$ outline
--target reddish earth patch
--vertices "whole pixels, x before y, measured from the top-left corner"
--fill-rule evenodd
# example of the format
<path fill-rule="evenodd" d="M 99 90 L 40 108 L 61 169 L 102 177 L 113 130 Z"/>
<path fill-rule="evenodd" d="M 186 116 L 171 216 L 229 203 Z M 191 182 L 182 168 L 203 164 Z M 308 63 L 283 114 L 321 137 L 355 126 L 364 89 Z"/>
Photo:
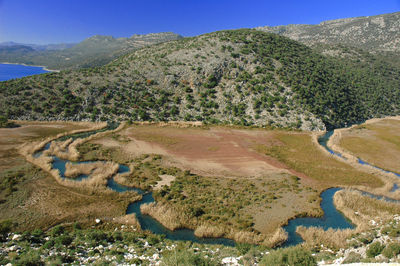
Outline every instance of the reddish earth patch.
<path fill-rule="evenodd" d="M 215 127 L 210 129 L 161 127 L 153 126 L 134 126 L 119 133 L 130 138 L 132 141 L 123 148 L 127 152 L 136 154 L 141 153 L 156 153 L 166 155 L 175 161 L 192 170 L 197 173 L 212 175 L 251 176 L 263 176 L 275 173 L 287 172 L 300 177 L 306 177 L 305 175 L 296 172 L 290 169 L 284 164 L 273 158 L 256 152 L 253 147 L 257 145 L 267 145 L 276 144 L 277 140 L 274 137 L 274 133 L 261 130 L 241 130 Z"/>

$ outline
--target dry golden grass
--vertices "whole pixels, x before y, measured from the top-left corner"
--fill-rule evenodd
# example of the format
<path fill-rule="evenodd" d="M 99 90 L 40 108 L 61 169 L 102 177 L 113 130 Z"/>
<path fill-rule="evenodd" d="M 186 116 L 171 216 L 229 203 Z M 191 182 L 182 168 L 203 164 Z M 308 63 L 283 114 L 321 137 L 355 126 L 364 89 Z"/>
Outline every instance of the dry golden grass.
<path fill-rule="evenodd" d="M 157 203 L 151 203 L 147 204 L 144 204 L 140 206 L 140 211 L 141 209 L 142 214 L 149 215 L 151 216 L 162 224 L 162 225 L 170 230 L 176 230 L 176 229 L 184 227 L 185 221 L 185 217 L 183 217 L 183 213 L 176 210 L 170 206 L 164 205 Z"/>
<path fill-rule="evenodd" d="M 141 229 L 140 224 L 137 219 L 135 214 L 129 214 L 127 215 L 121 216 L 113 218 L 113 222 L 116 223 L 127 225 L 130 225 L 135 227 L 135 229 Z"/>
<path fill-rule="evenodd" d="M 225 229 L 220 227 L 209 225 L 204 225 L 204 224 L 197 227 L 196 228 L 194 232 L 194 234 L 198 237 L 221 237 L 225 235 Z"/>
<path fill-rule="evenodd" d="M 381 221 L 383 222 L 392 218 L 394 214 L 400 214 L 400 204 L 388 202 L 381 200 L 375 199 L 368 196 L 364 196 L 358 191 L 343 190 L 338 192 L 334 196 L 334 202 L 337 208 L 347 217 L 352 220 L 352 222 L 363 229 L 367 227 L 370 220 Z"/>
<path fill-rule="evenodd" d="M 379 177 L 353 168 L 353 167 L 343 162 L 338 160 L 322 149 L 318 143 L 315 143 L 317 136 L 313 136 L 308 133 L 300 133 L 277 131 L 274 136 L 278 140 L 279 145 L 263 146 L 258 147 L 258 151 L 278 159 L 296 171 L 304 174 L 317 182 L 320 189 L 336 186 L 355 186 L 380 187 L 384 184 Z"/>
<path fill-rule="evenodd" d="M 236 242 L 241 243 L 261 244 L 270 247 L 275 247 L 287 240 L 287 233 L 282 228 L 278 228 L 274 233 L 270 235 L 260 234 L 255 232 L 243 231 L 226 227 L 224 228 L 217 226 L 210 225 L 203 223 L 199 225 L 197 219 L 188 219 L 183 212 L 177 210 L 172 207 L 158 203 L 142 204 L 140 209 L 141 209 L 142 214 L 149 215 L 161 223 L 162 225 L 171 230 L 175 230 L 181 228 L 185 228 L 194 229 L 194 234 L 199 237 L 224 237 L 232 239 Z"/>
<path fill-rule="evenodd" d="M 268 247 L 274 247 L 278 246 L 282 244 L 288 239 L 288 235 L 286 231 L 280 227 L 276 231 L 272 236 L 268 237 L 264 240 L 262 244 Z"/>
<path fill-rule="evenodd" d="M 84 164 L 74 164 L 70 162 L 67 162 L 66 165 L 66 169 L 64 174 L 66 177 L 73 178 L 83 174 L 86 175 L 90 175 L 95 169 L 103 166 L 103 163 L 101 162 L 92 163 Z"/>
<path fill-rule="evenodd" d="M 352 229 L 333 229 L 331 228 L 327 230 L 323 230 L 322 228 L 316 227 L 307 227 L 300 226 L 296 228 L 296 233 L 300 234 L 301 237 L 305 240 L 307 245 L 314 246 L 319 246 L 323 245 L 333 249 L 337 249 L 346 247 L 348 238 L 353 235 L 356 231 Z"/>
<path fill-rule="evenodd" d="M 341 131 L 343 132 L 333 144 L 336 144 L 335 148 L 342 149 L 345 153 L 362 159 L 381 168 L 400 173 L 400 166 L 399 162 L 400 154 L 400 120 L 390 119 L 383 119 L 379 120 L 376 120 L 372 123 L 365 124 Z"/>

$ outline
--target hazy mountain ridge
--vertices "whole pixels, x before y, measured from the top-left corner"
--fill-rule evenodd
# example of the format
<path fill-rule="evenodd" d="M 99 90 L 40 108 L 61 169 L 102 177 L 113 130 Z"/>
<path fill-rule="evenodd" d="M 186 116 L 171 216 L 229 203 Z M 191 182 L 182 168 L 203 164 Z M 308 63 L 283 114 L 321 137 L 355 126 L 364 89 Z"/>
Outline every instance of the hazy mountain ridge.
<path fill-rule="evenodd" d="M 120 56 L 125 53 L 150 45 L 182 38 L 180 35 L 169 32 L 164 33 L 154 33 L 143 35 L 134 35 L 129 38 L 116 38 L 109 36 L 96 35 L 86 39 L 79 43 L 65 49 L 59 49 L 51 50 L 51 47 L 61 47 L 65 44 L 55 45 L 48 45 L 46 49 L 38 49 L 31 45 L 22 45 L 34 49 L 28 50 L 15 49 L 16 45 L 0 45 L 0 62 L 21 63 L 32 65 L 42 65 L 52 69 L 69 69 L 85 67 L 91 67 L 103 65 Z"/>
<path fill-rule="evenodd" d="M 393 13 L 373 16 L 350 18 L 331 20 L 322 22 L 317 25 L 295 24 L 284 26 L 278 26 L 272 27 L 266 26 L 255 28 L 258 30 L 279 34 L 311 46 L 318 44 L 340 44 L 364 49 L 370 51 L 375 51 L 400 52 L 400 12 Z"/>
<path fill-rule="evenodd" d="M 106 120 L 110 119 L 163 121 L 176 120 L 204 121 L 212 123 L 286 127 L 313 130 L 344 126 L 371 117 L 398 114 L 400 109 L 399 79 L 400 70 L 375 58 L 354 61 L 323 56 L 306 46 L 282 36 L 254 30 L 235 30 L 218 32 L 147 47 L 124 56 L 103 67 L 41 75 L 0 83 L 0 102 L 2 112 L 10 118 L 36 120 Z"/>
<path fill-rule="evenodd" d="M 12 48 L 14 46 L 26 46 L 38 51 L 51 50 L 60 50 L 67 49 L 72 47 L 77 44 L 75 43 L 68 43 L 50 44 L 46 44 L 42 45 L 38 44 L 29 44 L 13 42 L 4 42 L 0 43 L 0 48 L 8 47 Z"/>

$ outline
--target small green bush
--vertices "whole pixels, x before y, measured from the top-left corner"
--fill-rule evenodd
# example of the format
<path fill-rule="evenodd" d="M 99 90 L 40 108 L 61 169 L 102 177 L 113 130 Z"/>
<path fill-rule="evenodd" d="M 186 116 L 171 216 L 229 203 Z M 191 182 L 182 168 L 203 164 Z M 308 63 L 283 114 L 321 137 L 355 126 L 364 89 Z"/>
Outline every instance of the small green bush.
<path fill-rule="evenodd" d="M 246 243 L 237 243 L 236 245 L 236 249 L 239 251 L 240 255 L 244 255 L 251 249 L 251 245 Z"/>
<path fill-rule="evenodd" d="M 20 254 L 16 259 L 16 261 L 13 261 L 13 265 L 34 266 L 39 266 L 44 265 L 44 262 L 41 261 L 39 252 L 34 250 L 32 250 L 25 253 Z"/>
<path fill-rule="evenodd" d="M 400 254 L 400 244 L 398 243 L 390 243 L 390 244 L 386 246 L 382 252 L 382 254 L 386 257 L 390 259 Z"/>
<path fill-rule="evenodd" d="M 202 254 L 196 254 L 192 251 L 185 250 L 181 250 L 179 251 L 175 250 L 173 251 L 168 253 L 163 256 L 162 265 L 170 266 L 181 265 L 190 265 L 203 266 L 207 266 L 216 265 L 216 263 L 213 263 L 209 258 L 205 258 Z"/>
<path fill-rule="evenodd" d="M 384 247 L 380 242 L 375 242 L 371 244 L 370 244 L 367 250 L 367 257 L 372 258 L 373 258 L 378 255 L 383 251 Z"/>
<path fill-rule="evenodd" d="M 317 265 L 315 258 L 311 254 L 311 252 L 301 247 L 289 247 L 291 248 L 279 249 L 273 251 L 269 254 L 264 256 L 260 264 L 261 265 L 269 266 L 270 265 L 280 265 L 284 266 L 288 265 L 292 266 L 302 265 L 306 266 Z"/>
<path fill-rule="evenodd" d="M 72 243 L 73 239 L 74 238 L 68 235 L 63 235 L 59 236 L 56 240 L 56 243 L 59 244 L 66 246 L 70 245 Z"/>
<path fill-rule="evenodd" d="M 353 252 L 350 252 L 346 258 L 343 262 L 344 263 L 348 264 L 353 263 L 360 262 L 361 258 L 361 255 L 357 253 Z"/>
<path fill-rule="evenodd" d="M 59 225 L 56 226 L 51 230 L 50 235 L 53 236 L 53 237 L 58 236 L 64 233 L 65 230 L 63 226 Z"/>
<path fill-rule="evenodd" d="M 10 232 L 12 227 L 12 221 L 8 220 L 4 220 L 0 222 L 0 235 L 3 236 L 4 236 Z"/>

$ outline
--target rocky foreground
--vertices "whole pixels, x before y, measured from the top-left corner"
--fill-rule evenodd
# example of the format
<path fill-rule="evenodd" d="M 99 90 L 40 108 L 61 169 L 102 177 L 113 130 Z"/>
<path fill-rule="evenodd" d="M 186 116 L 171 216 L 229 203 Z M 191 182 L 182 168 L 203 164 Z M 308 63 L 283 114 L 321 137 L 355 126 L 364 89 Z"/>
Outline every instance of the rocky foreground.
<path fill-rule="evenodd" d="M 390 223 L 382 224 L 374 220 L 370 221 L 373 229 L 365 233 L 358 234 L 349 239 L 347 248 L 333 250 L 323 246 L 319 247 L 310 247 L 306 245 L 283 249 L 269 250 L 261 246 L 253 246 L 246 244 L 239 244 L 234 247 L 230 247 L 215 245 L 205 245 L 194 243 L 168 240 L 163 237 L 137 231 L 133 228 L 123 225 L 115 227 L 115 225 L 98 223 L 90 229 L 80 229 L 78 224 L 68 229 L 58 225 L 47 232 L 39 230 L 28 232 L 3 234 L 0 251 L 0 265 L 30 265 L 59 264 L 76 264 L 135 265 L 252 265 L 331 265 L 355 263 L 373 263 L 398 265 L 400 261 L 400 216 L 396 215 Z M 6 227 L 3 222 L 1 230 L 4 233 Z"/>

